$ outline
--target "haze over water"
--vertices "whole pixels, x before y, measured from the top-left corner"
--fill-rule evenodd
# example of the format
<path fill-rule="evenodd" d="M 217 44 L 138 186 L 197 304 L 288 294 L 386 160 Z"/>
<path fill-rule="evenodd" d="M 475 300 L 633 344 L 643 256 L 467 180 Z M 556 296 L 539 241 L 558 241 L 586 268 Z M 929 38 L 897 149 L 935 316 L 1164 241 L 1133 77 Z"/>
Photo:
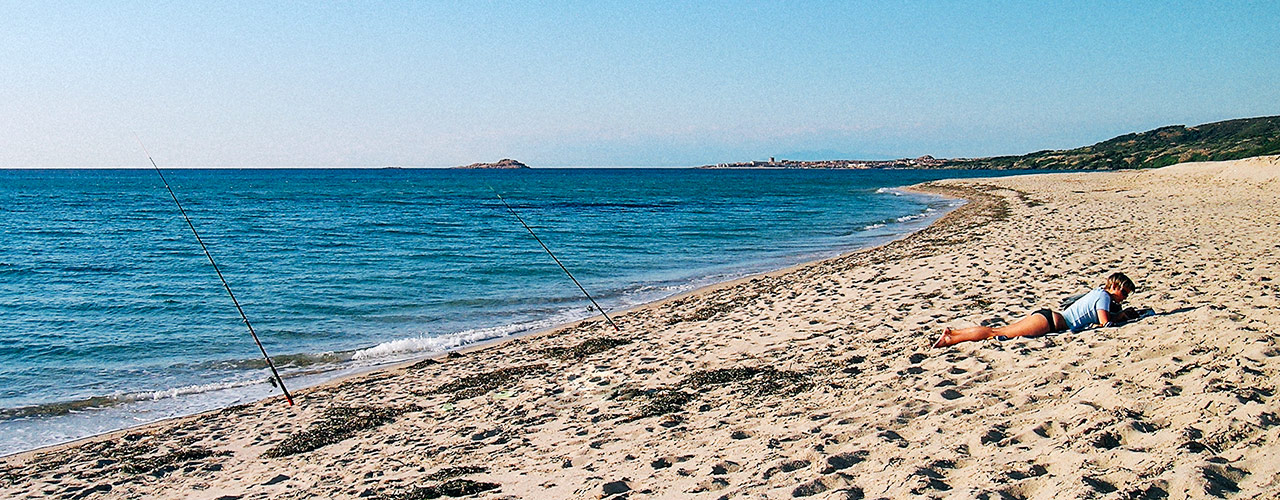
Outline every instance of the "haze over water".
<path fill-rule="evenodd" d="M 265 344 L 294 389 L 355 370 L 588 317 L 588 302 L 493 195 L 499 190 L 606 309 L 617 310 L 712 283 L 872 245 L 919 228 L 955 202 L 883 190 L 938 178 L 996 175 L 992 172 L 920 171 L 738 171 L 646 169 L 543 169 L 512 171 L 405 170 L 399 169 L 233 170 L 170 170 L 166 174 Z M 0 170 L 0 455 L 154 420 L 272 396 L 263 362 L 228 297 L 154 172 L 147 170 Z"/>

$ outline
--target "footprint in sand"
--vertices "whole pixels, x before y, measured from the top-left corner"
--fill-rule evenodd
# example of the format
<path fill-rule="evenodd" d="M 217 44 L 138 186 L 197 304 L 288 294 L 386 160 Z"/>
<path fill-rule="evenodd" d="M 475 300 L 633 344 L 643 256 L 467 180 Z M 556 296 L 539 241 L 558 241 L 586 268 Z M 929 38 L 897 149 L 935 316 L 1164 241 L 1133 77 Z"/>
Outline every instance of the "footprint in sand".
<path fill-rule="evenodd" d="M 1032 429 L 1033 434 L 1034 433 L 1042 438 L 1051 438 L 1057 434 L 1057 430 L 1052 422 L 1045 422 Z"/>
<path fill-rule="evenodd" d="M 1122 439 L 1120 435 L 1110 431 L 1106 431 L 1098 434 L 1091 439 L 1090 443 L 1094 448 L 1110 450 L 1122 446 Z"/>
<path fill-rule="evenodd" d="M 796 471 L 808 467 L 811 463 L 810 461 L 802 459 L 795 459 L 793 460 L 785 460 L 778 465 L 767 469 L 763 474 L 763 478 L 767 480 L 776 475 Z"/>
<path fill-rule="evenodd" d="M 822 472 L 822 474 L 830 474 L 839 470 L 843 470 L 864 461 L 870 453 L 864 450 L 860 450 L 855 452 L 850 452 L 829 456 L 826 461 L 828 466 Z"/>
<path fill-rule="evenodd" d="M 998 425 L 987 431 L 980 439 L 980 444 L 992 444 L 998 447 L 1003 447 L 1020 442 L 1016 438 L 1010 437 L 1006 432 L 1008 428 L 1002 425 Z"/>

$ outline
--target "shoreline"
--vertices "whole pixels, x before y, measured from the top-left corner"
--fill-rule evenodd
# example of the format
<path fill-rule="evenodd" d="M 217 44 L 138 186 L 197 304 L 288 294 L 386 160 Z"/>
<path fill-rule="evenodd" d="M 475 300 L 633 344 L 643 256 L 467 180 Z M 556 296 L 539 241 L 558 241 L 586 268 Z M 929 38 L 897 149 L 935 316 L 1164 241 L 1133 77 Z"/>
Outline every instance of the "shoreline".
<path fill-rule="evenodd" d="M 391 500 L 456 493 L 481 498 L 899 498 L 933 496 L 1039 499 L 1108 496 L 1148 498 L 1272 497 L 1280 493 L 1280 405 L 1273 388 L 1280 383 L 1280 287 L 1277 283 L 1280 207 L 1280 157 L 1133 172 L 1056 174 L 936 181 L 917 188 L 974 197 L 922 230 L 873 248 L 710 286 L 617 315 L 624 337 L 596 319 L 299 391 L 299 407 L 283 407 L 279 397 L 0 459 L 0 496 L 36 498 L 270 498 L 367 497 Z M 1154 307 L 1160 314 L 1123 326 L 1058 337 L 965 343 L 946 350 L 928 348 L 943 326 L 1009 323 L 1039 307 L 1092 286 L 1112 270 L 1123 270 L 1140 283 L 1132 305 Z"/>
<path fill-rule="evenodd" d="M 669 301 L 683 299 L 737 285 L 758 278 L 774 277 L 827 261 L 877 249 L 905 239 L 934 225 L 972 202 L 958 194 L 947 195 L 913 188 L 920 185 L 887 188 L 927 196 L 932 196 L 964 203 L 949 208 L 938 215 L 922 218 L 930 222 L 911 231 L 896 234 L 871 245 L 857 248 L 819 259 L 805 261 L 776 269 L 751 273 L 731 279 L 700 285 L 689 290 L 611 311 L 612 315 L 623 315 L 659 307 Z M 443 359 L 455 353 L 463 355 L 525 338 L 535 338 L 575 328 L 586 322 L 601 322 L 603 317 L 598 314 L 591 316 L 543 328 L 483 340 L 444 351 L 417 356 L 402 360 L 360 367 L 338 367 L 331 371 L 353 371 L 290 391 L 295 395 L 325 388 L 365 376 L 375 376 L 381 372 L 399 370 L 425 361 Z M 277 392 L 273 395 L 252 401 L 209 409 L 190 414 L 174 416 L 90 435 L 62 442 L 0 456 L 0 462 L 30 454 L 50 452 L 136 431 L 141 432 L 151 427 L 209 414 L 219 413 L 229 408 L 264 403 L 277 400 L 283 402 L 283 395 Z M 356 352 L 375 347 L 377 345 L 351 350 Z M 102 407 L 90 407 L 87 411 L 94 411 Z"/>

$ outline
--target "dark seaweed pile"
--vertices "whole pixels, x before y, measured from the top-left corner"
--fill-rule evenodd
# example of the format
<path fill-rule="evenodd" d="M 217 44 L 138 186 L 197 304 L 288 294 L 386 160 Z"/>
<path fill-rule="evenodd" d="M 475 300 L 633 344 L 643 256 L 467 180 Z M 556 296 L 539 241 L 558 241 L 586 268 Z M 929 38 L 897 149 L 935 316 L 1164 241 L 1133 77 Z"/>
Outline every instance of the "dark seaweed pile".
<path fill-rule="evenodd" d="M 264 453 L 262 457 L 277 458 L 312 451 L 328 445 L 342 441 L 363 430 L 374 428 L 390 422 L 403 413 L 421 410 L 420 406 L 410 406 L 395 408 L 368 406 L 343 406 L 330 408 L 324 411 L 321 418 L 312 423 L 307 429 L 290 436 Z"/>
<path fill-rule="evenodd" d="M 122 460 L 121 471 L 132 474 L 163 474 L 178 468 L 180 464 L 184 464 L 210 457 L 230 455 L 230 452 L 217 452 L 197 446 L 190 446 L 182 449 L 154 455 L 144 456 L 138 455 Z"/>
<path fill-rule="evenodd" d="M 631 343 L 631 339 L 622 338 L 598 337 L 586 340 L 572 347 L 555 347 L 544 349 L 540 351 L 543 355 L 554 358 L 564 360 L 580 360 L 592 355 L 623 345 Z"/>
<path fill-rule="evenodd" d="M 442 481 L 466 475 L 484 473 L 488 471 L 486 467 L 470 466 L 460 466 L 456 467 L 449 467 L 443 468 L 425 477 L 426 480 L 433 481 Z"/>
<path fill-rule="evenodd" d="M 739 382 L 746 393 L 759 396 L 780 393 L 794 394 L 807 389 L 810 385 L 808 373 L 802 372 L 778 370 L 771 367 L 737 367 L 712 370 L 699 371 L 689 375 L 680 385 L 696 389 Z"/>
<path fill-rule="evenodd" d="M 649 402 L 642 406 L 632 419 L 637 419 L 674 413 L 682 411 L 685 404 L 697 398 L 696 394 L 686 392 L 673 389 L 662 389 L 647 395 Z"/>
<path fill-rule="evenodd" d="M 780 370 L 770 367 L 736 367 L 694 372 L 672 387 L 645 390 L 631 389 L 620 389 L 612 394 L 613 399 L 624 400 L 643 397 L 649 401 L 628 419 L 633 420 L 679 412 L 688 403 L 699 398 L 708 388 L 733 384 L 732 393 L 753 396 L 765 396 L 779 394 L 793 395 L 812 387 L 811 374 L 807 372 Z"/>
<path fill-rule="evenodd" d="M 406 491 L 392 494 L 380 495 L 379 500 L 423 500 L 444 497 L 458 497 L 471 495 L 499 488 L 500 484 L 474 481 L 466 479 L 454 479 L 436 486 L 430 486 L 416 487 Z"/>
<path fill-rule="evenodd" d="M 213 450 L 195 445 L 193 439 L 185 439 L 166 445 L 157 444 L 154 436 L 138 433 L 130 433 L 115 439 L 88 443 L 60 453 L 37 454 L 22 468 L 10 467 L 0 471 L 0 484 L 12 485 L 32 475 L 48 473 L 70 464 L 87 464 L 68 471 L 71 476 L 86 481 L 95 481 L 105 476 L 118 473 L 135 476 L 148 475 L 159 477 L 179 469 L 200 465 L 203 460 L 211 457 L 228 456 L 230 452 Z"/>
<path fill-rule="evenodd" d="M 726 314 L 735 310 L 759 296 L 758 292 L 751 296 L 738 295 L 728 300 L 715 301 L 708 299 L 700 300 L 689 298 L 677 300 L 670 305 L 678 307 L 690 302 L 694 304 L 703 304 L 694 311 L 683 315 L 674 315 L 667 321 L 668 325 L 684 322 L 690 322 L 703 321 L 722 314 Z M 753 283 L 763 278 L 756 278 Z"/>
<path fill-rule="evenodd" d="M 452 394 L 452 399 L 456 401 L 481 395 L 503 386 L 508 385 L 529 375 L 545 372 L 548 365 L 542 363 L 511 367 L 461 378 L 442 385 L 428 393 L 447 394 Z"/>

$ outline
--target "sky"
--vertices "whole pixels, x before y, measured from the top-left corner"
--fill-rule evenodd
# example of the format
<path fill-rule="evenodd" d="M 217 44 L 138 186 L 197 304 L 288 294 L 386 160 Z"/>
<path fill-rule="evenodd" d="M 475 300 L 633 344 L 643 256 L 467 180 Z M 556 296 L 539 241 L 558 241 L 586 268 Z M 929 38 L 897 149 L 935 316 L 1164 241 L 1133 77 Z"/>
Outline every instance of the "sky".
<path fill-rule="evenodd" d="M 1280 2 L 1109 1 L 1097 2 L 906 1 L 549 2 L 431 1 L 380 2 L 0 1 L 0 167 L 146 167 L 141 141 L 162 166 L 451 166 L 511 157 L 533 166 L 681 166 L 768 159 L 975 157 L 1071 148 L 1170 124 L 1194 125 L 1234 118 L 1280 115 Z"/>

